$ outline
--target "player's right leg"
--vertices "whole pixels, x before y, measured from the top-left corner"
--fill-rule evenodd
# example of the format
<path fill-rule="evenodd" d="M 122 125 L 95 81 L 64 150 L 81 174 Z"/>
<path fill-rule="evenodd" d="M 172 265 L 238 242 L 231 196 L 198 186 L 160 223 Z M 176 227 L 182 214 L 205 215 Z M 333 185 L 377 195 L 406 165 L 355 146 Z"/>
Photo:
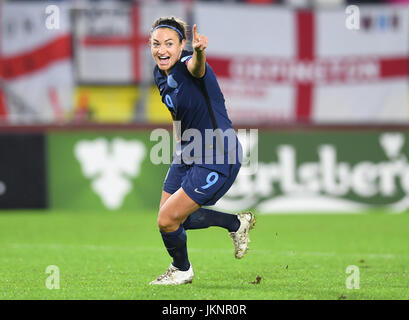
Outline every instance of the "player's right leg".
<path fill-rule="evenodd" d="M 155 280 L 149 283 L 155 285 L 177 285 L 191 282 L 194 276 L 192 267 L 189 261 L 188 256 L 186 242 L 186 233 L 183 227 L 182 223 L 186 218 L 190 214 L 198 209 L 199 205 L 195 202 L 180 188 L 179 190 L 172 194 L 160 208 L 158 218 L 158 224 L 164 244 L 169 254 L 173 258 L 173 262 L 167 270 Z"/>
<path fill-rule="evenodd" d="M 240 221 L 236 214 L 230 214 L 205 208 L 200 208 L 189 215 L 183 223 L 184 230 L 202 229 L 214 226 L 225 228 L 228 232 L 236 232 L 240 226 Z M 187 166 L 174 164 L 170 168 L 165 180 L 160 201 L 159 208 L 161 208 L 167 201 L 181 186 L 183 179 L 185 179 L 188 168 Z"/>
<path fill-rule="evenodd" d="M 162 193 L 159 206 L 159 209 L 165 204 L 168 199 L 172 194 L 166 191 L 162 190 Z"/>

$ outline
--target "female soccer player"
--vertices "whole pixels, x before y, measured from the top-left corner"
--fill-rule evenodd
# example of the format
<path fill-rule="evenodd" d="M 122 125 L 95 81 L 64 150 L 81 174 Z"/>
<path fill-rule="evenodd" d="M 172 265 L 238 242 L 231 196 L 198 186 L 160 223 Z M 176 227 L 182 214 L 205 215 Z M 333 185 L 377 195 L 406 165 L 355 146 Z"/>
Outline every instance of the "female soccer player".
<path fill-rule="evenodd" d="M 192 282 L 194 275 L 193 270 L 188 258 L 186 243 L 187 236 L 185 230 L 206 228 L 212 226 L 218 226 L 227 229 L 235 247 L 235 258 L 241 258 L 247 252 L 249 240 L 249 231 L 255 225 L 255 216 L 250 212 L 241 213 L 237 215 L 224 213 L 201 207 L 212 205 L 226 193 L 233 183 L 241 166 L 241 147 L 226 111 L 224 98 L 212 69 L 206 61 L 205 50 L 209 41 L 206 36 L 197 33 L 197 25 L 192 26 L 193 36 L 192 40 L 193 54 L 184 50 L 186 39 L 186 24 L 181 20 L 174 17 L 164 17 L 156 20 L 152 26 L 150 42 L 152 55 L 155 61 L 154 78 L 164 103 L 171 113 L 175 126 L 179 128 L 181 136 L 177 138 L 180 149 L 175 154 L 164 183 L 158 216 L 158 224 L 164 244 L 173 261 L 166 272 L 150 283 L 157 285 L 177 285 Z M 186 133 L 193 134 L 186 139 Z M 228 143 L 223 143 L 227 136 Z M 192 133 L 199 133 L 199 137 Z"/>

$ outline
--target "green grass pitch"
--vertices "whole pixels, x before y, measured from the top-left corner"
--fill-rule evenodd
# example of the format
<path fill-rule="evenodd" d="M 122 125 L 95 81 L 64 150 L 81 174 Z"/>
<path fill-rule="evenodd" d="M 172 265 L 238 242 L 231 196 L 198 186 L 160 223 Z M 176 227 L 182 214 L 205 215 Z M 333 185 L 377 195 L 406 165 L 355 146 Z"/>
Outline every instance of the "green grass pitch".
<path fill-rule="evenodd" d="M 396 215 L 383 212 L 372 212 L 356 215 L 258 215 L 255 229 L 251 231 L 251 241 L 249 253 L 241 261 L 234 258 L 232 241 L 225 230 L 213 227 L 208 229 L 188 231 L 189 258 L 196 274 L 192 284 L 168 287 L 149 286 L 148 283 L 165 270 L 171 262 L 157 230 L 155 212 L 115 212 L 23 211 L 0 211 L 0 299 L 179 299 L 218 299 L 227 300 L 268 299 L 332 299 L 409 299 L 409 214 Z M 359 267 L 359 289 L 348 289 L 346 284 L 348 276 L 357 275 L 347 273 L 346 268 L 351 265 Z M 47 278 L 56 274 L 46 273 L 46 268 L 53 264 L 59 268 L 59 289 L 47 289 Z"/>

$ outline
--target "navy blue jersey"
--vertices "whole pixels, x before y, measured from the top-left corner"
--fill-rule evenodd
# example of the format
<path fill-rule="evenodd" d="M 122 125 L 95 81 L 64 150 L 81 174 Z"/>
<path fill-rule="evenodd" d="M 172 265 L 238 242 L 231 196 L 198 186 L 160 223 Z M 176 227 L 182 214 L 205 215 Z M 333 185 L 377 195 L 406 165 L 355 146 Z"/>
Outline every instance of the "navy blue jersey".
<path fill-rule="evenodd" d="M 181 149 L 184 150 L 197 137 L 189 135 L 193 129 L 197 130 L 201 134 L 202 146 L 202 152 L 196 152 L 197 150 L 189 150 L 189 153 L 196 164 L 200 159 L 202 163 L 208 162 L 210 151 L 212 154 L 213 163 L 218 162 L 217 155 L 215 150 L 222 151 L 224 157 L 230 152 L 236 150 L 240 147 L 235 133 L 225 107 L 225 100 L 218 83 L 215 75 L 211 67 L 206 62 L 206 71 L 204 77 L 199 79 L 192 76 L 187 68 L 187 62 L 191 57 L 191 53 L 183 51 L 181 58 L 171 70 L 169 76 L 164 73 L 156 66 L 154 70 L 154 76 L 155 82 L 160 92 L 163 102 L 167 107 L 171 113 L 173 120 L 180 124 L 180 133 L 182 138 L 185 133 L 186 137 L 181 141 Z M 237 156 L 237 150 L 233 162 L 240 160 Z M 219 138 L 223 141 L 218 143 L 218 136 L 217 131 L 219 131 Z M 213 137 L 209 134 L 213 131 Z"/>

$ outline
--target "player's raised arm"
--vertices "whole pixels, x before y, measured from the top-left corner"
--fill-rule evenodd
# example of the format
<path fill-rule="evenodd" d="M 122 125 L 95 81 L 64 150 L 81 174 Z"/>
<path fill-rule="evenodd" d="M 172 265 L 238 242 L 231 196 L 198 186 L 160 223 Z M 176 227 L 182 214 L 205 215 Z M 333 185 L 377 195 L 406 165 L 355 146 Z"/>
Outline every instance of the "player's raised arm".
<path fill-rule="evenodd" d="M 208 44 L 208 38 L 205 36 L 197 33 L 197 25 L 194 23 L 192 31 L 192 46 L 194 50 L 192 58 L 188 62 L 187 67 L 189 71 L 193 76 L 197 78 L 201 78 L 205 75 L 206 65 L 206 61 L 205 50 Z"/>

